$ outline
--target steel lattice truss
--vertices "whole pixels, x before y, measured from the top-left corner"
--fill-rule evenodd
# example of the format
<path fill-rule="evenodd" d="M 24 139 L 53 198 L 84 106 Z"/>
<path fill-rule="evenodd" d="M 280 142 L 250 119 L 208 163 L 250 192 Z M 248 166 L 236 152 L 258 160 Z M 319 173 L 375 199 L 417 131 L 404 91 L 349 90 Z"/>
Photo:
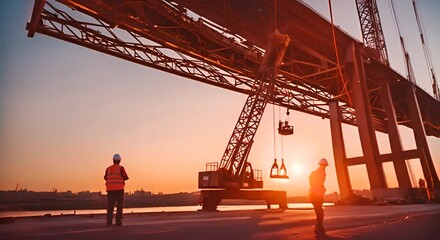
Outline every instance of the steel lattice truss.
<path fill-rule="evenodd" d="M 389 66 L 388 57 L 385 41 L 378 10 L 377 5 L 375 0 L 356 0 L 356 4 L 359 18 L 361 26 L 364 43 L 369 47 L 378 51 L 381 62 Z"/>
<path fill-rule="evenodd" d="M 158 1 L 158 5 L 151 9 L 143 2 L 145 8 L 175 21 L 173 26 L 164 26 L 148 23 L 135 18 L 127 13 L 118 11 L 114 14 L 106 8 L 96 4 L 96 8 L 102 7 L 105 14 L 100 13 L 99 18 L 88 12 L 93 17 L 77 16 L 77 12 L 67 13 L 68 9 L 47 2 L 41 14 L 41 21 L 37 28 L 37 32 L 86 47 L 143 65 L 213 85 L 242 93 L 251 94 L 256 72 L 264 53 L 261 49 L 246 45 L 240 42 L 239 37 L 222 33 L 220 28 L 204 20 L 194 20 L 165 1 Z M 275 96 L 268 102 L 325 118 L 329 116 L 327 103 L 334 97 L 322 88 L 310 86 L 307 82 L 330 82 L 335 78 L 337 69 L 334 63 L 329 67 L 319 71 L 313 70 L 324 66 L 308 61 L 290 60 L 286 58 L 275 85 Z M 343 122 L 355 125 L 355 117 L 351 108 L 343 106 Z M 291 73 L 288 68 L 300 68 L 300 66 L 311 66 L 309 72 L 300 77 Z M 198 44 L 204 45 L 204 49 L 192 48 L 188 43 L 197 38 Z M 80 11 L 86 11 L 69 1 L 58 1 Z M 291 55 L 303 55 L 313 59 L 314 52 L 307 53 L 299 51 Z M 127 2 L 121 6 L 130 8 L 139 2 Z M 113 20 L 119 23 L 117 27 L 111 21 L 102 16 L 112 15 Z M 91 1 L 83 5 L 94 5 Z M 192 31 L 190 36 L 186 35 L 188 30 Z M 231 60 L 231 51 L 235 59 Z M 315 62 L 322 60 L 315 57 Z"/>
<path fill-rule="evenodd" d="M 257 130 L 269 99 L 271 99 L 273 94 L 274 84 L 278 74 L 278 70 L 284 56 L 287 47 L 290 40 L 288 36 L 275 33 L 268 45 L 262 63 L 259 68 L 252 90 L 255 94 L 249 95 L 237 122 L 220 163 L 220 169 L 225 170 L 232 175 L 236 179 L 240 179 L 244 174 L 247 163 L 247 157 L 251 147 Z"/>
<path fill-rule="evenodd" d="M 43 0 L 36 0 L 33 16 L 28 28 L 30 37 L 37 32 L 76 44 L 139 64 L 226 89 L 250 95 L 255 94 L 254 85 L 258 67 L 261 63 L 264 52 L 259 44 L 253 44 L 243 37 L 231 31 L 193 13 L 175 2 L 187 2 L 191 4 L 199 4 L 191 1 L 139 0 L 61 0 L 47 2 Z M 342 112 L 342 123 L 357 125 L 354 110 L 350 104 L 347 95 L 352 93 L 348 85 L 348 92 L 343 90 L 346 80 L 344 65 L 338 66 L 334 58 L 325 53 L 335 51 L 318 42 L 312 47 L 303 39 L 297 39 L 291 36 L 291 42 L 285 55 L 274 86 L 274 94 L 267 102 L 324 118 L 329 118 L 328 101 L 339 100 Z M 381 102 L 381 97 L 376 78 L 385 78 L 376 72 L 377 65 L 366 66 L 367 78 L 370 83 L 368 91 L 376 130 L 386 132 L 384 111 Z M 224 14 L 231 21 L 239 23 L 242 18 L 231 8 L 225 7 Z M 429 122 L 425 125 L 428 135 L 440 136 L 440 131 L 436 123 Z M 404 112 L 405 106 L 396 105 L 397 117 L 405 125 L 406 116 Z M 254 6 L 245 4 L 247 8 L 258 8 L 257 3 L 265 1 L 256 1 Z M 209 1 L 215 9 L 220 1 Z M 339 76 L 339 67 L 342 67 L 343 79 Z M 228 1 L 224 1 L 224 6 L 228 6 Z M 316 41 L 324 41 L 317 37 Z"/>

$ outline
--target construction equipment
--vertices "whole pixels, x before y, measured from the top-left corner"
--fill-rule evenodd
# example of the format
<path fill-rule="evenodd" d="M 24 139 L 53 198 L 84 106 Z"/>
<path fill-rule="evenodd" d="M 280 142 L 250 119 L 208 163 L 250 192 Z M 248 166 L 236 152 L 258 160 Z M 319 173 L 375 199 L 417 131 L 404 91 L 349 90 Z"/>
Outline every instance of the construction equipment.
<path fill-rule="evenodd" d="M 252 92 L 247 99 L 222 158 L 219 169 L 216 163 L 207 163 L 207 171 L 199 172 L 199 188 L 224 188 L 227 190 L 222 190 L 202 191 L 202 210 L 215 210 L 222 198 L 266 199 L 269 208 L 270 203 L 274 201 L 279 204 L 282 209 L 287 207 L 285 192 L 277 191 L 236 191 L 240 189 L 248 189 L 263 188 L 263 182 L 261 176 L 261 171 L 253 169 L 251 164 L 248 160 L 249 153 L 262 116 L 267 103 L 273 96 L 273 89 L 278 70 L 280 66 L 290 39 L 288 35 L 283 35 L 276 31 L 271 36 L 261 64 L 258 70 L 256 80 L 252 88 Z M 285 167 L 283 163 L 282 167 L 285 172 Z"/>
<path fill-rule="evenodd" d="M 253 188 L 262 188 L 263 184 L 262 180 L 257 178 L 258 174 L 254 174 L 254 170 L 248 160 L 249 153 L 252 145 L 255 134 L 268 101 L 273 97 L 273 89 L 275 80 L 277 76 L 278 69 L 284 56 L 285 51 L 289 43 L 290 39 L 287 35 L 283 35 L 276 31 L 272 36 L 264 55 L 263 60 L 259 68 L 252 92 L 247 99 L 222 158 L 218 169 L 212 163 L 208 163 L 206 171 L 199 173 L 199 188 L 224 188 L 228 189 Z"/>
<path fill-rule="evenodd" d="M 287 170 L 284 163 L 284 149 L 283 138 L 285 135 L 289 135 L 293 134 L 293 126 L 290 126 L 288 121 L 289 113 L 290 115 L 289 110 L 287 110 L 286 117 L 285 121 L 283 123 L 279 118 L 278 127 L 278 133 L 282 136 L 280 137 L 281 141 L 281 167 L 278 167 L 277 160 L 277 153 L 276 155 L 277 149 L 276 139 L 275 126 L 275 108 L 273 108 L 273 122 L 274 140 L 273 138 L 274 144 L 274 162 L 271 168 L 270 173 L 270 178 L 288 179 L 289 177 L 287 175 Z M 280 117 L 281 119 L 281 115 L 280 113 Z"/>
<path fill-rule="evenodd" d="M 274 162 L 271 168 L 270 177 L 271 178 L 287 179 L 289 178 L 287 174 L 287 170 L 284 163 L 284 159 L 282 157 L 282 162 L 281 167 L 278 167 L 277 160 L 278 159 L 274 159 Z"/>
<path fill-rule="evenodd" d="M 380 19 L 378 8 L 375 0 L 355 0 L 356 4 L 358 13 L 359 20 L 361 27 L 363 39 L 364 44 L 368 47 L 377 52 L 376 53 L 377 58 L 385 65 L 389 66 L 388 55 L 384 36 Z"/>

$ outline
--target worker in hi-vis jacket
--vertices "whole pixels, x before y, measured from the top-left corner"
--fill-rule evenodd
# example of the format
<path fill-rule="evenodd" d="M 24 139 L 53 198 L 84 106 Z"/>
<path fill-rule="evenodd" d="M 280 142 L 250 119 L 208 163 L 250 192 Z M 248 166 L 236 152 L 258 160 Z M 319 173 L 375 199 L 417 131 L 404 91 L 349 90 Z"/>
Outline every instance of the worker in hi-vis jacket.
<path fill-rule="evenodd" d="M 314 171 L 310 174 L 309 179 L 310 186 L 309 195 L 309 200 L 313 205 L 315 212 L 317 220 L 316 219 L 315 233 L 324 233 L 325 231 L 323 224 L 324 212 L 322 206 L 324 202 L 324 197 L 326 189 L 324 185 L 326 174 L 325 169 L 328 165 L 327 159 L 323 158 L 319 162 L 319 167 Z"/>
<path fill-rule="evenodd" d="M 122 218 L 123 204 L 124 192 L 125 180 L 128 180 L 129 178 L 124 168 L 120 164 L 121 160 L 121 156 L 118 154 L 114 154 L 113 159 L 113 164 L 106 169 L 104 178 L 106 181 L 106 186 L 108 202 L 107 213 L 107 225 L 110 226 L 112 225 L 114 207 L 117 206 L 116 219 L 116 226 L 122 226 Z"/>

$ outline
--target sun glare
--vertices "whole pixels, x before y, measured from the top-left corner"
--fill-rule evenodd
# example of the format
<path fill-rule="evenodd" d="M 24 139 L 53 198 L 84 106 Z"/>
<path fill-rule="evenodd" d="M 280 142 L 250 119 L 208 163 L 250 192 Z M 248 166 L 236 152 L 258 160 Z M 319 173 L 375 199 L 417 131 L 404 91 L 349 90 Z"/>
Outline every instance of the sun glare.
<path fill-rule="evenodd" d="M 300 163 L 294 163 L 290 166 L 292 167 L 289 169 L 292 174 L 292 175 L 296 176 L 300 176 L 304 174 L 304 168 L 302 164 Z"/>

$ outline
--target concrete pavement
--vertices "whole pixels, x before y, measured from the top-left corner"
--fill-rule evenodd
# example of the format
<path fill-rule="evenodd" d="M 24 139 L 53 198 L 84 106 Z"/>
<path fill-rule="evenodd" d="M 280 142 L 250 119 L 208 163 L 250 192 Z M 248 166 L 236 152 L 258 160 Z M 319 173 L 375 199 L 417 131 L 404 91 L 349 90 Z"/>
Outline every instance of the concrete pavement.
<path fill-rule="evenodd" d="M 326 207 L 324 223 L 328 234 L 317 236 L 313 233 L 315 218 L 313 210 L 282 210 L 278 209 L 268 210 L 250 210 L 219 212 L 146 213 L 142 214 L 125 214 L 122 227 L 105 226 L 105 215 L 87 215 L 25 218 L 16 218 L 12 223 L 0 224 L 0 239 L 12 239 L 16 240 L 27 239 L 45 240 L 50 239 L 95 239 L 126 239 L 179 240 L 186 239 L 195 240 L 200 239 L 207 240 L 260 239 L 369 239 L 438 239 L 440 235 L 440 204 L 430 204 L 426 205 L 378 206 L 340 206 Z"/>

